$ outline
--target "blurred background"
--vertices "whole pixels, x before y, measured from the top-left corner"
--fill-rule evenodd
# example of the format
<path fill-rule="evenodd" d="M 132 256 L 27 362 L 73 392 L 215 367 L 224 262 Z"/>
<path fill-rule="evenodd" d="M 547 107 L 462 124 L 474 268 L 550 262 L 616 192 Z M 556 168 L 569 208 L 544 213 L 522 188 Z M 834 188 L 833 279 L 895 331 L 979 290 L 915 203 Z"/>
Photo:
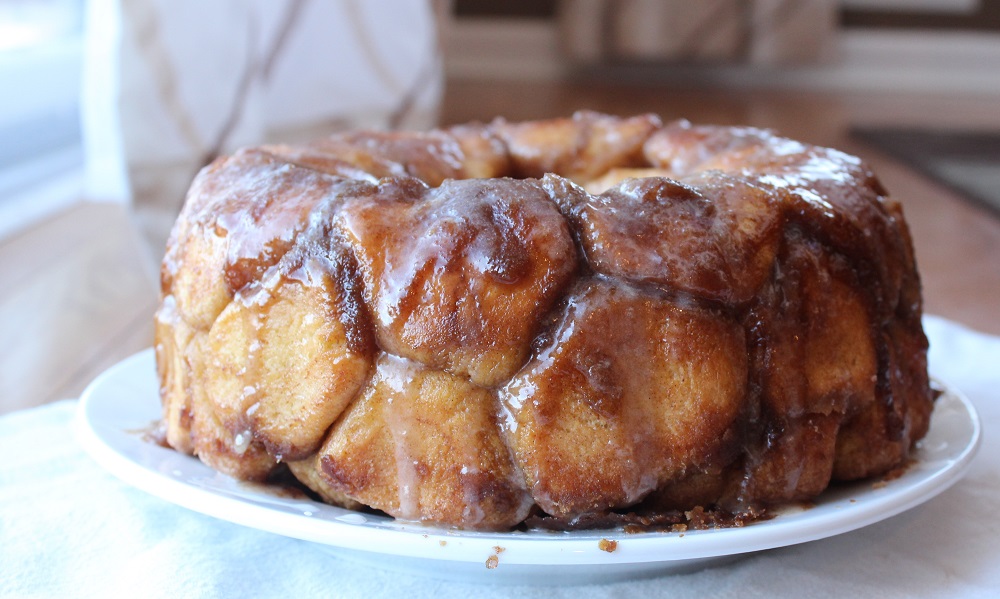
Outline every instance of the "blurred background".
<path fill-rule="evenodd" d="M 151 318 L 157 300 L 158 267 L 167 235 L 193 175 L 216 155 L 247 145 L 273 141 L 293 142 L 356 127 L 419 129 L 474 120 L 548 118 L 587 108 L 623 115 L 647 112 L 704 123 L 769 127 L 796 139 L 842 149 L 866 158 L 907 211 L 922 269 L 927 309 L 986 332 L 1000 331 L 1000 0 L 580 0 L 281 0 L 0 0 L 0 281 L 0 413 L 77 394 L 97 372 L 152 343 Z"/>

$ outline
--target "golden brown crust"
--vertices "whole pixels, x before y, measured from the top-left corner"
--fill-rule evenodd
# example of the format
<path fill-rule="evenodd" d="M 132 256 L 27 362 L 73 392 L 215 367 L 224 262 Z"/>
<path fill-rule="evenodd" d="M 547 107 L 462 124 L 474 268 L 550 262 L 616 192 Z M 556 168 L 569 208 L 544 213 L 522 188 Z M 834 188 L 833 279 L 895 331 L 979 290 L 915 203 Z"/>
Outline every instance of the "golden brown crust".
<path fill-rule="evenodd" d="M 386 179 L 372 195 L 348 198 L 335 220 L 359 264 L 367 306 L 371 311 L 377 338 L 383 350 L 467 376 L 476 383 L 490 388 L 510 378 L 525 360 L 530 341 L 537 333 L 539 320 L 558 297 L 576 266 L 575 248 L 566 223 L 542 187 L 536 182 L 512 179 L 447 181 L 437 188 L 427 188 L 409 179 Z"/>
<path fill-rule="evenodd" d="M 654 488 L 681 476 L 688 469 L 701 467 L 722 448 L 727 432 L 744 408 L 747 370 L 744 334 L 738 324 L 719 314 L 600 279 L 585 280 L 569 295 L 557 326 L 529 363 L 500 392 L 508 441 L 539 506 L 552 516 L 569 517 L 635 504 Z"/>
<path fill-rule="evenodd" d="M 379 360 L 371 383 L 329 434 L 316 462 L 318 490 L 328 489 L 402 518 L 479 529 L 506 529 L 525 519 L 532 503 L 521 478 L 515 470 L 495 422 L 497 417 L 490 392 L 459 376 L 425 368 L 409 360 L 384 354 Z"/>
<path fill-rule="evenodd" d="M 655 284 L 730 305 L 747 302 L 770 276 L 778 246 L 783 218 L 768 190 L 742 177 L 710 172 L 679 180 L 659 176 L 624 180 L 598 195 L 563 192 L 556 197 L 578 234 L 590 265 L 596 271 L 617 279 Z"/>
<path fill-rule="evenodd" d="M 426 132 L 354 132 L 297 147 L 272 145 L 221 158 L 198 174 L 172 234 L 162 271 L 162 301 L 156 317 L 156 351 L 168 444 L 236 477 L 262 481 L 284 460 L 297 478 L 332 504 L 378 508 L 397 517 L 466 528 L 506 529 L 530 518 L 565 523 L 614 521 L 622 509 L 647 514 L 704 507 L 753 513 L 757 506 L 812 498 L 833 481 L 882 474 L 905 463 L 915 442 L 926 433 L 931 409 L 919 280 L 903 212 L 858 158 L 779 137 L 770 131 L 661 122 L 652 114 L 625 119 L 584 111 L 570 118 L 524 123 L 471 124 Z"/>
<path fill-rule="evenodd" d="M 511 165 L 510 176 L 522 178 L 538 178 L 547 173 L 555 173 L 577 182 L 584 182 L 601 176 L 613 167 L 627 167 L 641 164 L 643 145 L 649 137 L 661 124 L 659 118 L 654 115 L 644 115 L 623 119 L 610 118 L 606 115 L 582 110 L 571 117 L 521 123 L 509 123 L 499 118 L 491 127 L 505 144 Z"/>

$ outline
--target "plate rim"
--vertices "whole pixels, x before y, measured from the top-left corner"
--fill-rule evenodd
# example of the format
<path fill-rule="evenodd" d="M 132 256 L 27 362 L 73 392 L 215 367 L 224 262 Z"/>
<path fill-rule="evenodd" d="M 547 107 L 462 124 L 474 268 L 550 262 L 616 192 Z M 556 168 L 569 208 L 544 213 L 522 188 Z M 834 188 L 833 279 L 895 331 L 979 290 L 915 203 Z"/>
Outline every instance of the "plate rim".
<path fill-rule="evenodd" d="M 139 439 L 134 431 L 151 422 L 138 422 L 130 431 L 114 429 L 109 422 L 93 422 L 92 413 L 105 399 L 102 395 L 146 373 L 156 389 L 153 349 L 149 347 L 115 364 L 96 377 L 82 393 L 74 420 L 74 433 L 85 450 L 99 465 L 129 485 L 184 508 L 242 526 L 355 552 L 372 552 L 388 556 L 482 563 L 484 556 L 502 551 L 504 563 L 543 566 L 662 563 L 730 556 L 805 543 L 853 531 L 900 514 L 937 496 L 965 476 L 982 442 L 982 426 L 973 403 L 953 385 L 942 383 L 942 398 L 959 406 L 971 429 L 967 441 L 948 463 L 902 488 L 893 490 L 891 480 L 880 497 L 869 497 L 860 505 L 851 501 L 851 518 L 838 514 L 837 510 L 817 511 L 816 506 L 801 511 L 802 517 L 780 513 L 776 518 L 741 527 L 672 533 L 655 532 L 627 533 L 619 529 L 576 531 L 565 533 L 543 531 L 487 532 L 444 529 L 382 517 L 383 526 L 374 526 L 368 521 L 381 517 L 364 515 L 364 522 L 350 521 L 351 511 L 306 499 L 284 499 L 251 488 L 231 495 L 186 482 L 123 454 L 115 445 L 114 435 L 123 432 L 152 451 L 160 450 L 206 471 L 205 475 L 237 485 L 244 484 L 212 470 L 193 457 Z M 302 503 L 316 507 L 316 513 L 281 511 L 267 504 Z M 618 540 L 618 548 L 610 553 L 599 546 L 602 539 Z M 866 488 L 872 493 L 872 479 L 840 486 Z M 253 504 L 238 495 L 260 495 Z M 938 409 L 930 417 L 933 427 Z"/>

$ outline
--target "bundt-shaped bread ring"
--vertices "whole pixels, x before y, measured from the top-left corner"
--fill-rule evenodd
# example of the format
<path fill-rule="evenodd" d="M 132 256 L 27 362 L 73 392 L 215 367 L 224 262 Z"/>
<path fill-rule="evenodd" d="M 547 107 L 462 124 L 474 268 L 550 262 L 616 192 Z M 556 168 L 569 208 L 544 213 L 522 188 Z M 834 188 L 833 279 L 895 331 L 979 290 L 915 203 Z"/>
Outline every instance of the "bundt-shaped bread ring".
<path fill-rule="evenodd" d="M 700 508 L 731 514 L 754 514 L 761 507 L 815 497 L 831 482 L 880 475 L 905 463 L 914 443 L 926 433 L 933 402 L 927 376 L 919 278 L 902 212 L 861 160 L 834 150 L 802 144 L 761 129 L 665 124 L 652 115 L 623 118 L 582 111 L 571 118 L 521 123 L 472 124 L 426 132 L 354 132 L 297 147 L 263 146 L 218 159 L 197 175 L 170 239 L 162 269 L 162 299 L 156 318 L 156 349 L 167 442 L 230 476 L 263 481 L 281 468 L 331 504 L 379 509 L 397 518 L 471 529 L 508 529 L 528 520 L 564 526 L 618 521 L 628 512 L 646 518 Z"/>

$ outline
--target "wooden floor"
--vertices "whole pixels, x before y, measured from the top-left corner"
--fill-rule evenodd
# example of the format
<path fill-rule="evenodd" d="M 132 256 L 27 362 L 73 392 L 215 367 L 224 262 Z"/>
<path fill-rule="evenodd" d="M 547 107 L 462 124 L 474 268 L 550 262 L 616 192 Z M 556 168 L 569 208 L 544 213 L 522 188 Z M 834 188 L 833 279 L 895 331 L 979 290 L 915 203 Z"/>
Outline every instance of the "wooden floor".
<path fill-rule="evenodd" d="M 1000 108 L 995 98 L 952 98 L 850 94 L 838 95 L 767 91 L 686 89 L 603 82 L 569 83 L 523 83 L 476 81 L 451 81 L 447 88 L 440 120 L 447 124 L 502 116 L 515 120 L 565 115 L 582 108 L 621 114 L 656 112 L 666 119 L 685 118 L 697 122 L 772 127 L 787 136 L 856 153 L 869 161 L 893 195 L 902 201 L 913 233 L 924 284 L 926 310 L 993 334 L 1000 334 L 1000 221 L 952 192 L 848 137 L 850 127 L 899 125 L 946 128 L 1000 128 Z M 0 413 L 78 395 L 87 382 L 114 362 L 152 344 L 151 320 L 156 301 L 156 268 L 161 248 L 149 249 L 131 215 L 118 205 L 81 203 L 48 220 L 0 241 L 0 347 L 4 347 L 0 368 Z"/>

